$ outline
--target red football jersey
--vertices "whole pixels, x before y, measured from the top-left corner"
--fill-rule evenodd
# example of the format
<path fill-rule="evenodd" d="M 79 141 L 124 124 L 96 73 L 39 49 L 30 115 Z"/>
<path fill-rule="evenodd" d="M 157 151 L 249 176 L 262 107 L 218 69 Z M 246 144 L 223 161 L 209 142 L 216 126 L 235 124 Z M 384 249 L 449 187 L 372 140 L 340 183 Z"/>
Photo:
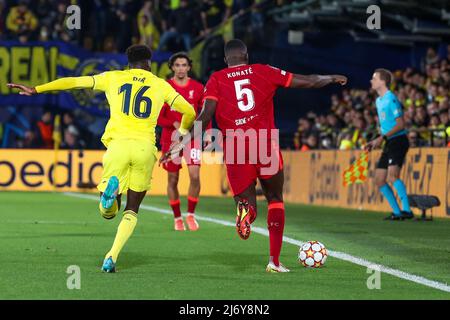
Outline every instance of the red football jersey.
<path fill-rule="evenodd" d="M 213 99 L 217 101 L 217 107 L 215 115 L 217 124 L 224 134 L 226 129 L 274 129 L 275 125 L 274 121 L 273 98 L 277 88 L 282 87 L 289 87 L 292 80 L 293 74 L 277 68 L 268 65 L 256 64 L 229 67 L 213 73 L 206 85 L 204 99 Z"/>
<path fill-rule="evenodd" d="M 197 115 L 201 112 L 202 106 L 204 87 L 202 84 L 190 78 L 186 84 L 187 85 L 182 86 L 178 85 L 173 79 L 168 79 L 168 83 L 179 93 L 193 106 L 196 111 Z M 162 109 L 159 116 L 158 120 L 158 124 L 163 128 L 161 138 L 161 144 L 171 144 L 171 138 L 172 134 L 175 128 L 172 124 L 176 121 L 181 122 L 182 114 L 176 111 L 172 111 L 169 105 L 165 104 Z"/>

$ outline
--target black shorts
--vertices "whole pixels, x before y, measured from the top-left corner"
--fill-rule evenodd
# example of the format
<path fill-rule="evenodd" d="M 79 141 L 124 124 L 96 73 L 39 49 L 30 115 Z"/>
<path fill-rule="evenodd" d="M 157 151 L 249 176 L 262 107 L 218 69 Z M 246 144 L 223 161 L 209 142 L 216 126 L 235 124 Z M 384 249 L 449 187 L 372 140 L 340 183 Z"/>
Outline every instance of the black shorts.
<path fill-rule="evenodd" d="M 390 166 L 397 165 L 401 168 L 404 163 L 404 161 L 409 148 L 409 141 L 406 135 L 402 135 L 389 139 L 385 144 L 380 159 L 377 165 L 377 169 L 386 169 Z"/>

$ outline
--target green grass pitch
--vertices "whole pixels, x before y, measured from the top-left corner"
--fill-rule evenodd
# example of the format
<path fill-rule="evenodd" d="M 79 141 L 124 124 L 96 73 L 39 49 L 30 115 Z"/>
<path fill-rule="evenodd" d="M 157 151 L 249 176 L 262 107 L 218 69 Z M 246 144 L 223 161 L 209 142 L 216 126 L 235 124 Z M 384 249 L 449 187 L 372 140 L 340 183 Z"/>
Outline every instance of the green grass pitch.
<path fill-rule="evenodd" d="M 284 243 L 281 261 L 292 270 L 290 274 L 269 274 L 265 272 L 268 256 L 268 237 L 253 233 L 248 241 L 239 240 L 235 228 L 201 220 L 198 232 L 173 232 L 173 218 L 169 215 L 141 209 L 136 230 L 119 257 L 116 274 L 105 274 L 100 271 L 102 259 L 111 246 L 120 217 L 107 221 L 100 217 L 96 201 L 57 193 L 34 193 L 0 192 L 0 230 L 0 299 L 251 299 L 450 299 L 450 293 L 386 274 L 381 273 L 381 289 L 368 290 L 366 282 L 369 276 L 365 267 L 330 257 L 322 269 L 306 269 L 297 263 L 298 246 Z M 299 240 L 320 240 L 328 249 L 343 252 L 399 270 L 445 284 L 450 282 L 450 220 L 440 219 L 430 222 L 402 221 L 381 221 L 385 214 L 299 205 L 286 204 L 285 236 Z M 210 198 L 202 197 L 198 206 L 198 215 L 233 222 L 235 210 L 232 198 Z M 81 289 L 68 290 L 66 269 L 72 265 L 80 266 L 81 273 Z M 168 210 L 166 197 L 146 197 L 144 204 Z M 265 228 L 267 208 L 263 201 L 259 203 L 256 225 Z M 182 208 L 186 209 L 186 200 L 182 198 Z"/>

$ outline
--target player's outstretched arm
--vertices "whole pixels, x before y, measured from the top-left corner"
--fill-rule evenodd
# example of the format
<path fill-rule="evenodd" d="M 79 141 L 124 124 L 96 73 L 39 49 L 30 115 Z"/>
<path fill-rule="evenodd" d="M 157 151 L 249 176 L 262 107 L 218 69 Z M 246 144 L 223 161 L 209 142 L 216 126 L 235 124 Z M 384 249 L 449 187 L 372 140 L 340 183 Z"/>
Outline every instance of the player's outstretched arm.
<path fill-rule="evenodd" d="M 306 75 L 294 74 L 289 88 L 320 88 L 333 83 L 338 83 L 344 86 L 347 82 L 347 77 L 340 75 Z"/>
<path fill-rule="evenodd" d="M 199 134 L 206 130 L 214 115 L 217 107 L 217 101 L 210 99 L 206 99 L 203 108 L 201 112 L 195 121 L 201 122 L 201 126 L 202 130 L 195 130 L 192 127 L 189 133 L 191 139 L 183 139 L 179 142 L 172 145 L 169 151 L 160 158 L 159 163 L 166 163 L 178 155 L 184 148 L 187 143 L 196 138 L 196 134 Z"/>
<path fill-rule="evenodd" d="M 29 96 L 40 93 L 51 91 L 57 91 L 75 89 L 86 89 L 84 88 L 92 89 L 94 85 L 94 78 L 91 76 L 83 76 L 79 77 L 69 77 L 61 78 L 45 84 L 34 87 L 29 87 L 24 85 L 12 83 L 7 84 L 8 88 L 18 89 L 20 90 L 19 94 Z"/>
<path fill-rule="evenodd" d="M 202 110 L 199 115 L 195 121 L 201 122 L 202 134 L 207 128 L 215 114 L 217 106 L 217 101 L 210 99 L 206 99 L 203 106 Z M 193 128 L 190 133 L 195 139 L 194 132 Z"/>

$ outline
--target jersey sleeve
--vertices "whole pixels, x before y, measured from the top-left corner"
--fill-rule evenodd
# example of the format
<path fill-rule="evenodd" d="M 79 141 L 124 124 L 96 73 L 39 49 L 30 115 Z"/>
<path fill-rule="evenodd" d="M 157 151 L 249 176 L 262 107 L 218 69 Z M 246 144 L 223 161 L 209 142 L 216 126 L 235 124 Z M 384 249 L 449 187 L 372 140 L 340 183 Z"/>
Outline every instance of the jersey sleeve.
<path fill-rule="evenodd" d="M 162 93 L 164 98 L 164 102 L 168 104 L 170 109 L 172 109 L 175 99 L 180 95 L 171 85 L 164 81 L 161 90 L 162 88 Z"/>
<path fill-rule="evenodd" d="M 396 119 L 402 116 L 403 116 L 403 109 L 401 104 L 397 98 L 393 95 L 392 94 L 390 105 L 390 110 L 394 119 Z"/>
<path fill-rule="evenodd" d="M 208 81 L 205 87 L 202 101 L 204 101 L 207 99 L 211 99 L 217 101 L 219 100 L 219 93 L 218 86 L 218 82 L 215 76 L 213 74 Z"/>
<path fill-rule="evenodd" d="M 279 87 L 289 87 L 292 81 L 293 75 L 293 74 L 284 70 L 268 65 L 262 65 L 265 76 L 274 86 Z"/>
<path fill-rule="evenodd" d="M 187 102 L 171 85 L 164 81 L 161 86 L 161 89 L 165 102 L 169 105 L 172 110 L 179 112 L 183 114 L 180 125 L 179 132 L 185 135 L 191 127 L 196 117 L 196 113 L 194 107 Z"/>
<path fill-rule="evenodd" d="M 37 93 L 42 93 L 50 91 L 57 91 L 75 89 L 93 89 L 93 80 L 91 76 L 82 76 L 80 77 L 69 77 L 61 78 L 45 84 L 34 87 Z"/>
<path fill-rule="evenodd" d="M 103 73 L 96 75 L 92 76 L 94 80 L 94 84 L 93 88 L 94 90 L 105 91 L 107 90 L 109 84 L 110 72 L 103 72 Z"/>

